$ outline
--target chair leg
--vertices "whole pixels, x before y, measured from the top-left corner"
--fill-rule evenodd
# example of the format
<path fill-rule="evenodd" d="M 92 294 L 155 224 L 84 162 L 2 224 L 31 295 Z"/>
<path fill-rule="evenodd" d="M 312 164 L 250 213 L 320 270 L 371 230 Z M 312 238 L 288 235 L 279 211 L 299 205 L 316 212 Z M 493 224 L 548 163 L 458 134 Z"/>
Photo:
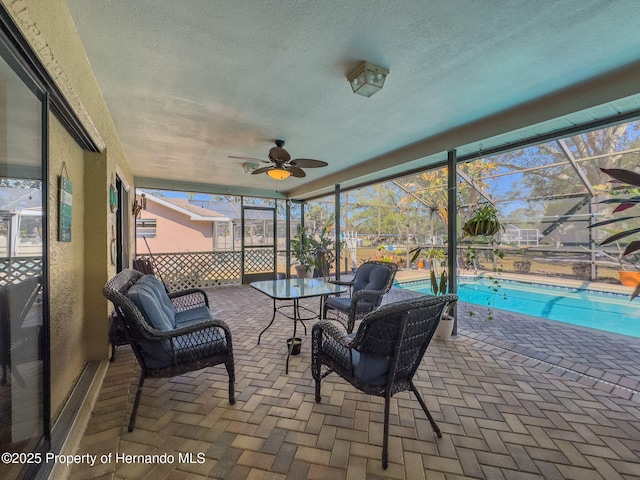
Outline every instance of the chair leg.
<path fill-rule="evenodd" d="M 322 365 L 318 359 L 318 354 L 315 350 L 311 356 L 311 375 L 316 382 L 316 403 L 320 403 L 321 396 L 320 395 L 320 382 L 322 379 Z M 317 337 L 316 336 L 315 328 L 311 333 L 312 337 Z M 315 338 L 312 338 L 312 342 L 316 340 Z"/>
<path fill-rule="evenodd" d="M 387 469 L 388 465 L 388 445 L 389 427 L 390 405 L 390 396 L 385 396 L 384 419 L 383 447 L 382 452 L 382 465 L 383 469 Z"/>
<path fill-rule="evenodd" d="M 229 402 L 231 405 L 235 404 L 235 373 L 234 364 L 233 360 L 231 360 L 227 362 L 226 361 L 225 366 L 227 370 L 229 379 Z"/>
<path fill-rule="evenodd" d="M 130 419 L 128 427 L 128 432 L 132 432 L 135 426 L 137 411 L 142 391 L 143 384 L 145 379 L 144 371 L 142 371 L 139 379 L 138 386 Z"/>
<path fill-rule="evenodd" d="M 428 409 L 419 392 L 412 381 L 411 383 L 411 389 L 415 395 L 418 400 L 430 423 L 432 427 L 438 438 L 442 437 L 441 431 Z"/>

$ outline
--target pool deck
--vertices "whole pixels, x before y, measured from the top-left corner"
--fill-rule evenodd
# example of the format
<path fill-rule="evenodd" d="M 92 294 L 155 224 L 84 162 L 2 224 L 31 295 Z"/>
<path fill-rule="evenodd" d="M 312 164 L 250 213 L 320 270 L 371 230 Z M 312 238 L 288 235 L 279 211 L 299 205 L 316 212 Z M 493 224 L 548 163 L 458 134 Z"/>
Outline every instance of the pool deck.
<path fill-rule="evenodd" d="M 503 310 L 495 309 L 492 321 L 486 322 L 485 307 L 459 302 L 457 315 L 459 335 L 508 351 L 524 355 L 537 364 L 573 378 L 577 376 L 587 377 L 615 386 L 628 389 L 636 394 L 640 394 L 640 338 L 621 335 Z M 499 274 L 500 278 L 521 281 L 624 294 L 630 295 L 633 289 L 626 286 L 531 275 Z M 426 280 L 425 273 L 410 270 L 399 272 L 397 278 L 399 282 Z M 388 300 L 404 298 L 405 294 L 393 288 Z M 640 309 L 640 299 L 636 299 L 637 305 Z M 474 311 L 473 318 L 468 312 Z"/>

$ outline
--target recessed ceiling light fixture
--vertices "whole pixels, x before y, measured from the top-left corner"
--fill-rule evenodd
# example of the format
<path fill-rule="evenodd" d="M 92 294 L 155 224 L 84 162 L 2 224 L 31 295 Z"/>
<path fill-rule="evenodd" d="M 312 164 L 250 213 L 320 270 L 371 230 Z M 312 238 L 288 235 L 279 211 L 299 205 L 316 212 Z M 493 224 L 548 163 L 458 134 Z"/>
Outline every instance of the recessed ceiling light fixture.
<path fill-rule="evenodd" d="M 359 64 L 357 68 L 350 73 L 347 77 L 354 93 L 367 97 L 371 96 L 383 87 L 386 77 L 389 73 L 389 69 L 364 61 Z"/>
<path fill-rule="evenodd" d="M 283 168 L 279 167 L 276 167 L 271 169 L 266 172 L 270 177 L 276 180 L 283 180 L 289 177 L 291 174 L 289 171 Z"/>

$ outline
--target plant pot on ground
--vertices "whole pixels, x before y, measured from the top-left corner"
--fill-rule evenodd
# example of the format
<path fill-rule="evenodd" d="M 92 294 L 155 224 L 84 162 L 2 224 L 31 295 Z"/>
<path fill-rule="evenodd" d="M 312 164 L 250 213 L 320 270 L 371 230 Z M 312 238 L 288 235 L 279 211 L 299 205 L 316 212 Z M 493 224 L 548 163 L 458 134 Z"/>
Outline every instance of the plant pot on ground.
<path fill-rule="evenodd" d="M 313 268 L 309 265 L 295 265 L 296 273 L 297 278 L 313 278 L 314 272 L 314 268 Z"/>
<path fill-rule="evenodd" d="M 296 233 L 291 240 L 291 252 L 296 258 L 299 264 L 295 266 L 298 279 L 299 278 L 312 278 L 315 267 L 315 249 L 316 245 L 314 240 L 307 228 L 302 225 L 297 225 Z"/>
<path fill-rule="evenodd" d="M 454 311 L 454 304 L 450 304 L 443 314 L 434 334 L 433 339 L 440 341 L 446 341 L 450 340 L 455 324 L 455 317 L 452 315 Z M 448 290 L 448 272 L 444 268 L 438 275 L 435 270 L 431 268 L 430 277 L 432 291 L 434 295 L 445 295 Z"/>
<path fill-rule="evenodd" d="M 433 338 L 438 341 L 446 341 L 450 340 L 453 330 L 455 322 L 455 318 L 452 316 L 445 313 L 442 317 L 438 325 L 434 334 Z"/>

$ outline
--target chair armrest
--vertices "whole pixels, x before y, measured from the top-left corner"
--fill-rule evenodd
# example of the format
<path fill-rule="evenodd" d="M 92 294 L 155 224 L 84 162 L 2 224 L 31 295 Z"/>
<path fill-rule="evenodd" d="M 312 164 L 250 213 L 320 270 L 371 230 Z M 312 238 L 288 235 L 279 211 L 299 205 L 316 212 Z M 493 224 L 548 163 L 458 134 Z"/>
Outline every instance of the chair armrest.
<path fill-rule="evenodd" d="M 362 304 L 364 305 L 371 304 L 371 310 L 375 308 L 377 300 L 385 294 L 385 290 L 359 290 L 352 295 L 352 308 L 354 309 L 354 313 L 358 313 L 358 305 Z"/>
<path fill-rule="evenodd" d="M 330 283 L 342 286 L 353 286 L 354 282 L 354 280 L 352 279 L 350 280 L 329 280 L 329 284 Z"/>
<path fill-rule="evenodd" d="M 216 319 L 211 319 L 187 326 L 165 331 L 156 330 L 152 329 L 154 335 L 144 341 L 165 342 L 167 351 L 170 355 L 172 365 L 178 365 L 214 355 L 225 355 L 232 350 L 232 339 L 230 330 L 224 321 Z"/>
<path fill-rule="evenodd" d="M 205 291 L 201 289 L 197 289 L 193 288 L 177 292 L 168 293 L 170 299 L 177 311 L 182 311 L 201 306 L 205 306 L 209 307 L 208 297 Z"/>
<path fill-rule="evenodd" d="M 217 319 L 206 319 L 199 322 L 192 323 L 188 325 L 169 330 L 160 330 L 156 329 L 144 322 L 144 329 L 140 333 L 144 340 L 158 341 L 163 340 L 169 340 L 180 336 L 198 332 L 209 328 L 218 327 L 224 330 L 225 336 L 230 335 L 230 329 L 224 321 Z"/>
<path fill-rule="evenodd" d="M 333 368 L 337 367 L 343 371 L 352 371 L 352 350 L 351 346 L 352 340 L 343 329 L 336 326 L 335 322 L 328 320 L 321 320 L 314 325 L 312 329 L 312 362 L 317 360 L 320 356 L 324 358 L 323 362 Z M 323 376 L 327 374 L 327 371 Z"/>
<path fill-rule="evenodd" d="M 320 320 L 313 326 L 312 335 L 319 335 L 329 337 L 341 346 L 345 348 L 349 348 L 352 342 L 352 338 L 348 335 L 344 329 L 337 326 L 335 321 L 328 320 Z"/>

